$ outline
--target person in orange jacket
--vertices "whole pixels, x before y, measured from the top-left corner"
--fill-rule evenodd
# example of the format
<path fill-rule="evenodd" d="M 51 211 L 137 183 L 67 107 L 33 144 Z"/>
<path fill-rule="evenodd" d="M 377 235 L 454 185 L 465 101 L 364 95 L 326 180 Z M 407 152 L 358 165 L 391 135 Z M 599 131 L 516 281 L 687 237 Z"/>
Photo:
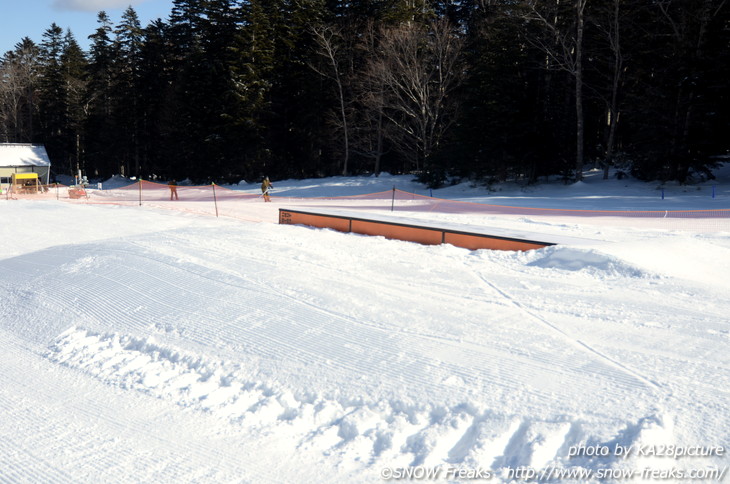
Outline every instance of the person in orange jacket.
<path fill-rule="evenodd" d="M 271 200 L 269 194 L 269 190 L 273 188 L 273 186 L 270 181 L 268 177 L 265 177 L 262 183 L 261 188 L 263 197 L 265 202 L 270 202 Z"/>
<path fill-rule="evenodd" d="M 170 191 L 170 200 L 173 200 L 173 196 L 175 200 L 179 200 L 179 197 L 177 191 L 177 184 L 176 180 L 172 180 L 168 182 L 168 184 Z"/>

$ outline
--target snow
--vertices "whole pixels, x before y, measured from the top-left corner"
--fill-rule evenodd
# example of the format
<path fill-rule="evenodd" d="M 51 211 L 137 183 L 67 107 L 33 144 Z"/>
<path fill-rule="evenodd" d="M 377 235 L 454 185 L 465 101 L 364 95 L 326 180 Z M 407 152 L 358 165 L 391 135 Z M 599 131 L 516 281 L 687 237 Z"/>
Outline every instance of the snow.
<path fill-rule="evenodd" d="M 0 143 L 0 167 L 40 166 L 49 167 L 51 166 L 50 160 L 46 152 L 45 147 L 41 145 Z"/>
<path fill-rule="evenodd" d="M 426 212 L 410 211 L 406 202 L 395 212 L 366 203 L 299 198 L 355 195 L 399 189 L 426 195 L 431 193 L 405 176 L 382 176 L 275 182 L 274 203 L 244 202 L 249 219 L 203 215 L 152 203 L 139 206 L 0 199 L 3 227 L 0 258 L 0 482 L 142 482 L 363 483 L 414 477 L 437 482 L 604 481 L 606 475 L 639 481 L 665 480 L 690 470 L 711 481 L 728 467 L 730 372 L 730 218 L 716 219 L 710 225 L 680 218 L 669 229 L 644 218 Z M 664 200 L 656 185 L 627 180 L 600 180 L 596 172 L 572 187 L 555 182 L 529 187 L 508 183 L 488 190 L 463 183 L 432 192 L 435 197 L 508 206 L 600 210 L 693 210 L 730 208 L 730 171 L 725 167 L 716 180 L 691 187 L 666 184 Z M 431 246 L 275 223 L 278 207 L 341 209 L 362 214 L 444 224 L 460 224 L 563 238 L 560 245 L 527 252 L 471 251 L 447 245 Z M 261 193 L 256 182 L 230 187 L 245 193 Z M 130 183 L 122 178 L 104 181 L 105 189 Z M 674 458 L 677 452 L 708 454 Z"/>

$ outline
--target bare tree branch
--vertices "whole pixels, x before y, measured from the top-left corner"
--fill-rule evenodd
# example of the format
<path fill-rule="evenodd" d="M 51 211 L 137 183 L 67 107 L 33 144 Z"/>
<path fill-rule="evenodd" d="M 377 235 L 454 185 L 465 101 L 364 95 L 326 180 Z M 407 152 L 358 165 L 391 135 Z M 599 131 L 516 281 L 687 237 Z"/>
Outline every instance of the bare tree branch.
<path fill-rule="evenodd" d="M 460 67 L 461 61 L 462 41 L 445 21 L 431 23 L 428 27 L 412 23 L 386 29 L 381 32 L 381 40 L 377 52 L 371 58 L 368 74 L 372 79 L 380 79 L 384 88 L 383 114 L 395 129 L 388 131 L 388 135 L 416 170 L 421 170 L 437 148 L 455 119 L 458 101 L 455 91 L 463 82 L 464 72 Z"/>
<path fill-rule="evenodd" d="M 334 81 L 337 89 L 340 111 L 340 121 L 343 134 L 344 149 L 342 171 L 342 175 L 348 175 L 348 170 L 350 147 L 350 138 L 346 107 L 345 95 L 342 76 L 340 70 L 338 40 L 341 40 L 341 33 L 338 29 L 328 26 L 318 26 L 313 29 L 313 34 L 319 50 L 319 54 L 326 58 L 332 71 L 327 72 L 314 66 L 311 67 L 321 75 Z"/>

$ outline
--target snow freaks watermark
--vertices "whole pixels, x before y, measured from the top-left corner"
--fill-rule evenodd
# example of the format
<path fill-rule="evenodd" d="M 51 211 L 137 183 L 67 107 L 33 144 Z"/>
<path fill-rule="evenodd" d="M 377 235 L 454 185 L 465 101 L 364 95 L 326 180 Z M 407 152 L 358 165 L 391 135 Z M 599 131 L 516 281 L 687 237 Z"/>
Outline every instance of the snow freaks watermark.
<path fill-rule="evenodd" d="M 491 480 L 494 476 L 494 472 L 480 468 L 476 469 L 457 467 L 436 467 L 414 466 L 412 467 L 404 467 L 382 468 L 380 474 L 381 478 L 388 481 L 407 480 L 430 480 L 434 481 L 439 480 Z"/>
<path fill-rule="evenodd" d="M 719 458 L 728 456 L 726 447 L 720 446 L 635 445 L 625 446 L 617 444 L 613 446 L 586 446 L 581 444 L 568 448 L 568 459 L 611 459 L 614 463 L 633 457 L 656 458 L 664 464 L 656 467 L 640 465 L 635 468 L 619 467 L 603 467 L 591 468 L 579 466 L 549 466 L 539 469 L 527 466 L 504 468 L 498 470 L 450 466 L 435 466 L 385 467 L 380 470 L 380 478 L 386 481 L 445 481 L 449 482 L 508 481 L 601 481 L 634 480 L 708 481 L 723 482 L 728 472 L 728 466 L 683 467 L 677 464 L 680 459 L 691 458 Z"/>

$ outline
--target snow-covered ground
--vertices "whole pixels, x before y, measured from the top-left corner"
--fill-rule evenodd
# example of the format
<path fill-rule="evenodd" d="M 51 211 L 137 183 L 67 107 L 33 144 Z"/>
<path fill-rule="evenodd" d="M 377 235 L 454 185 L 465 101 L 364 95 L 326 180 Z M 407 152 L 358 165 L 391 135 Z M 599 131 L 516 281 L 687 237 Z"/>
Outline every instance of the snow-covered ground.
<path fill-rule="evenodd" d="M 578 481 L 727 480 L 730 440 L 730 218 L 704 226 L 685 219 L 668 230 L 643 219 L 408 212 L 406 203 L 389 215 L 582 238 L 584 243 L 525 252 L 471 251 L 446 245 L 431 246 L 274 223 L 278 207 L 343 205 L 342 201 L 299 199 L 372 193 L 396 188 L 425 195 L 432 193 L 405 177 L 386 176 L 276 182 L 274 203 L 241 202 L 260 222 L 203 215 L 150 204 L 139 206 L 0 199 L 3 232 L 0 247 L 0 482 L 151 482 L 354 483 L 415 478 L 439 482 Z M 723 169 L 715 181 L 689 187 L 658 186 L 623 180 L 601 181 L 595 172 L 578 185 L 501 186 L 492 191 L 464 184 L 433 191 L 435 197 L 511 206 L 603 210 L 693 210 L 730 208 L 730 171 Z M 352 202 L 350 209 L 383 213 L 387 208 Z M 256 195 L 259 185 L 242 183 L 234 189 Z M 110 189 L 127 181 L 110 180 L 103 185 Z"/>

